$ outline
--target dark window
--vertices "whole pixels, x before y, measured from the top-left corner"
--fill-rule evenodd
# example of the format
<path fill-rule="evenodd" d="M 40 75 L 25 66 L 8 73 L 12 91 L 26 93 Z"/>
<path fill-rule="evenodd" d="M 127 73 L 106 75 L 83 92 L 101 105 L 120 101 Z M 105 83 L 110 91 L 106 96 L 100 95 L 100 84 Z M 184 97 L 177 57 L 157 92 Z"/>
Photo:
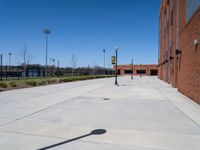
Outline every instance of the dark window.
<path fill-rule="evenodd" d="M 173 26 L 173 10 L 172 8 L 171 15 L 171 26 Z"/>
<path fill-rule="evenodd" d="M 193 14 L 200 5 L 200 0 L 187 0 L 187 22 Z"/>
<path fill-rule="evenodd" d="M 146 70 L 137 70 L 137 72 L 136 70 L 137 74 L 146 74 Z"/>
<path fill-rule="evenodd" d="M 157 69 L 154 69 L 150 70 L 150 75 L 152 76 L 156 76 L 158 74 L 158 70 Z"/>
<path fill-rule="evenodd" d="M 132 70 L 124 70 L 124 73 L 127 74 L 132 74 Z"/>
<path fill-rule="evenodd" d="M 122 74 L 121 73 L 119 69 L 118 71 L 118 75 Z"/>

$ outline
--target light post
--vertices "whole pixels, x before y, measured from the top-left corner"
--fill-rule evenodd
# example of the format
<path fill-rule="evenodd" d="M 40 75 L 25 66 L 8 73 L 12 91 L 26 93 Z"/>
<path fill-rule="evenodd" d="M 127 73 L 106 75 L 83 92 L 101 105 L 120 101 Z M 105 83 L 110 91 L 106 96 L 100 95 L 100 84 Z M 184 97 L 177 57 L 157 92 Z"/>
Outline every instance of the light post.
<path fill-rule="evenodd" d="M 48 59 L 50 60 L 50 67 L 51 65 L 52 58 Z"/>
<path fill-rule="evenodd" d="M 52 59 L 53 65 L 52 63 L 53 68 L 52 66 L 54 74 L 55 76 L 55 68 L 54 70 L 55 66 L 55 59 Z"/>
<path fill-rule="evenodd" d="M 104 58 L 104 76 L 106 74 L 105 69 L 105 54 L 106 50 L 104 49 L 103 48 Z"/>
<path fill-rule="evenodd" d="M 0 59 L 1 65 L 0 78 L 1 82 L 3 79 L 3 71 L 2 73 L 3 65 L 3 54 L 4 53 L 0 52 L 0 57 L 1 61 Z"/>
<path fill-rule="evenodd" d="M 8 53 L 9 57 L 9 69 L 11 65 L 11 59 L 12 53 L 10 52 Z"/>
<path fill-rule="evenodd" d="M 117 77 L 118 73 L 117 62 L 118 64 L 118 52 L 119 48 L 117 47 L 115 47 L 116 57 L 116 61 L 115 66 L 116 64 L 115 69 L 116 67 L 115 78 L 115 85 L 118 85 Z"/>
<path fill-rule="evenodd" d="M 9 57 L 9 76 L 10 78 L 11 67 L 10 69 L 11 65 L 11 59 L 12 53 L 10 52 L 8 53 Z"/>
<path fill-rule="evenodd" d="M 43 32 L 46 36 L 46 57 L 45 70 L 45 77 L 47 74 L 48 60 L 48 35 L 52 32 L 48 29 L 44 29 Z"/>
<path fill-rule="evenodd" d="M 60 64 L 58 59 L 57 64 L 58 69 L 59 68 L 59 64 Z"/>
<path fill-rule="evenodd" d="M 59 78 L 60 74 L 58 73 L 60 73 L 59 69 L 59 65 L 60 63 L 58 59 L 57 64 L 57 75 Z"/>
<path fill-rule="evenodd" d="M 104 69 L 105 67 L 105 51 L 107 50 L 103 49 L 104 57 Z"/>
<path fill-rule="evenodd" d="M 55 59 L 52 59 L 53 63 L 54 68 L 55 66 Z"/>
<path fill-rule="evenodd" d="M 131 79 L 133 79 L 133 70 L 134 72 L 133 67 L 133 58 L 131 61 L 132 66 L 132 70 Z"/>
<path fill-rule="evenodd" d="M 50 60 L 50 64 L 51 74 L 52 77 L 52 65 L 51 64 L 52 58 L 48 59 Z"/>

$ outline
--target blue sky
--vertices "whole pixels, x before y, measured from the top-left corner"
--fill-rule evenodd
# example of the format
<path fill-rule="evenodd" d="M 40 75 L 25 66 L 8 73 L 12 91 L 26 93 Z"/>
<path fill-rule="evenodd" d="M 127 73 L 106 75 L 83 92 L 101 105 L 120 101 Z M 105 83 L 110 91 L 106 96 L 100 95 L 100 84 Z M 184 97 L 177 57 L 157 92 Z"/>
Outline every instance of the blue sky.
<path fill-rule="evenodd" d="M 45 64 L 45 37 L 42 30 L 46 27 L 51 30 L 51 34 L 49 38 L 49 57 L 54 58 L 60 61 L 61 66 L 70 66 L 72 54 L 76 56 L 78 60 L 78 66 L 86 66 L 103 65 L 103 49 L 106 49 L 106 66 L 111 68 L 111 56 L 115 54 L 114 49 L 116 44 L 119 48 L 119 64 L 129 64 L 132 58 L 133 58 L 135 64 L 157 63 L 158 51 L 158 18 L 159 14 L 160 0 L 0 0 L 0 51 L 2 51 L 4 55 L 4 64 L 8 64 L 8 52 L 12 52 L 12 64 L 16 64 L 17 60 L 17 56 L 23 48 L 25 42 L 29 52 L 32 56 L 32 60 L 31 63 L 36 63 Z"/>

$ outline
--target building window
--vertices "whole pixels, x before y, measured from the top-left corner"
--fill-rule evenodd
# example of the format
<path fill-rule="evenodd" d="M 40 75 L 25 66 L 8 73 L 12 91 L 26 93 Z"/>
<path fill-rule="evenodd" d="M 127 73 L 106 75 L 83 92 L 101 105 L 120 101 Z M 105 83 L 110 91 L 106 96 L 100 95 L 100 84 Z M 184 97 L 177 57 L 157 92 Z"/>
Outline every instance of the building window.
<path fill-rule="evenodd" d="M 124 73 L 127 74 L 132 74 L 132 70 L 124 70 Z"/>
<path fill-rule="evenodd" d="M 118 71 L 118 75 L 122 74 L 121 73 L 120 68 Z"/>
<path fill-rule="evenodd" d="M 196 9 L 200 7 L 200 0 L 187 0 L 187 20 L 188 22 L 190 18 L 196 10 Z"/>
<path fill-rule="evenodd" d="M 172 7 L 171 14 L 171 26 L 173 26 L 173 9 Z"/>
<path fill-rule="evenodd" d="M 136 71 L 138 75 L 139 74 L 146 74 L 146 70 L 145 70 L 141 69 L 143 70 L 138 70 Z"/>
<path fill-rule="evenodd" d="M 158 72 L 158 70 L 156 69 L 151 69 L 150 71 L 150 75 L 153 76 L 157 76 Z"/>

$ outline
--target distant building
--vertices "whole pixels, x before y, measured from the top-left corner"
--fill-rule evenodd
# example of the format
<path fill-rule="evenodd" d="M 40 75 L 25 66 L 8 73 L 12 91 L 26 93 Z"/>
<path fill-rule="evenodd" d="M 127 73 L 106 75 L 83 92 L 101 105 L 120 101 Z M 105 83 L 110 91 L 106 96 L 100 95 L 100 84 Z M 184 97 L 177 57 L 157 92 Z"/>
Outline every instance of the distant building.
<path fill-rule="evenodd" d="M 173 86 L 178 88 L 178 90 L 195 101 L 200 104 L 200 0 L 162 0 L 161 3 L 159 22 L 159 62 L 158 67 L 159 73 L 158 75 L 160 79 L 165 81 Z"/>
<path fill-rule="evenodd" d="M 133 65 L 133 68 L 132 65 L 118 65 L 117 70 L 118 68 L 118 75 L 132 75 L 130 74 L 137 75 L 157 75 L 158 71 L 157 66 L 156 64 L 151 64 L 147 65 L 149 64 L 145 65 L 141 64 L 142 65 Z M 115 66 L 114 67 L 115 69 Z"/>

